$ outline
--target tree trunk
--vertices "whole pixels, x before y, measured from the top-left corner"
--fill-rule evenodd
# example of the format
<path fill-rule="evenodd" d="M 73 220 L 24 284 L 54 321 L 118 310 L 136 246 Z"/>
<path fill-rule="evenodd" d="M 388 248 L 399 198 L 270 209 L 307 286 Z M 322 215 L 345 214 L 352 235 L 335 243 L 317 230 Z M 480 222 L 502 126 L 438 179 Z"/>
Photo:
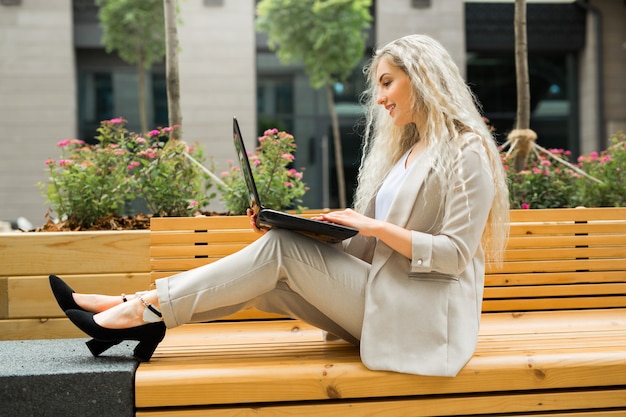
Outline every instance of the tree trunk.
<path fill-rule="evenodd" d="M 166 78 L 168 105 L 168 120 L 170 128 L 177 125 L 179 129 L 175 129 L 170 132 L 170 139 L 180 139 L 182 135 L 182 116 L 180 106 L 180 81 L 178 63 L 178 39 L 176 21 L 176 0 L 164 0 L 165 33 L 166 39 Z"/>
<path fill-rule="evenodd" d="M 327 82 L 327 92 L 329 111 L 331 117 L 333 134 L 333 139 L 335 151 L 335 158 L 337 179 L 339 203 L 339 208 L 346 208 L 347 204 L 346 195 L 342 148 L 341 141 L 338 116 L 336 112 L 333 89 L 331 84 Z"/>
<path fill-rule="evenodd" d="M 530 128 L 530 95 L 527 50 L 526 0 L 515 0 L 515 14 L 514 18 L 515 40 L 515 57 L 516 77 L 517 105 L 515 127 L 508 137 L 515 149 L 514 166 L 517 172 L 525 169 L 526 162 L 531 149 L 537 137 L 535 133 Z"/>
<path fill-rule="evenodd" d="M 144 65 L 144 61 L 141 56 L 137 61 L 138 85 L 139 107 L 140 124 L 141 132 L 148 132 L 148 127 L 146 109 L 146 70 Z"/>
<path fill-rule="evenodd" d="M 526 0 L 515 0 L 515 56 L 516 78 L 517 98 L 516 129 L 529 129 L 530 119 L 530 101 L 529 80 L 527 56 L 526 10 Z"/>

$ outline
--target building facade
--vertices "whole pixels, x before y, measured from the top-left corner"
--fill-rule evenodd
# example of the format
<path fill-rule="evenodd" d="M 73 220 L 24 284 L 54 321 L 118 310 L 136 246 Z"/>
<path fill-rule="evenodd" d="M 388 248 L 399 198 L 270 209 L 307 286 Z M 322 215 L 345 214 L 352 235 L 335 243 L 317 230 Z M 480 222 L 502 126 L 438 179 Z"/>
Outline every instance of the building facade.
<path fill-rule="evenodd" d="M 3 134 L 0 140 L 0 220 L 14 220 L 22 215 L 35 226 L 44 223 L 47 206 L 36 184 L 46 181 L 45 160 L 59 156 L 56 142 L 68 138 L 90 139 L 100 120 L 121 116 L 129 121 L 128 129 L 138 131 L 136 75 L 133 67 L 105 52 L 101 43 L 96 10 L 92 0 L 0 0 L 0 122 Z M 237 115 L 250 148 L 263 128 L 278 127 L 294 133 L 298 144 L 296 166 L 306 168 L 305 179 L 311 189 L 304 203 L 310 207 L 336 207 L 330 124 L 324 91 L 312 90 L 302 67 L 282 65 L 267 47 L 264 36 L 254 31 L 255 0 L 189 0 L 180 2 L 179 57 L 184 140 L 201 144 L 219 172 L 234 155 L 230 120 Z M 622 0 L 528 1 L 529 66 L 531 75 L 532 127 L 538 132 L 542 146 L 567 148 L 578 154 L 606 148 L 609 135 L 626 128 L 626 4 Z M 513 1 L 413 0 L 378 0 L 372 7 L 374 20 L 364 57 L 364 64 L 376 46 L 409 33 L 426 33 L 441 41 L 450 52 L 480 100 L 485 113 L 502 136 L 511 128 L 515 115 L 515 77 L 513 64 Z M 364 84 L 360 67 L 349 80 L 335 86 L 342 133 L 342 144 L 349 193 L 358 164 L 360 144 L 357 122 L 362 113 L 357 98 Z M 168 124 L 164 63 L 154 65 L 146 82 L 149 93 L 149 124 L 154 127 Z"/>

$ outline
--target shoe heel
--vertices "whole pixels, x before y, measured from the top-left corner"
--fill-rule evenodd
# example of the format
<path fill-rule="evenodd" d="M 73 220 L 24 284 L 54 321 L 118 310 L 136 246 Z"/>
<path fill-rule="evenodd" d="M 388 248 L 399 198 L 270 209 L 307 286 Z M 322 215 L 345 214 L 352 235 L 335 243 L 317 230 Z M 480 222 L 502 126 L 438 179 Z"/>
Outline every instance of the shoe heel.
<path fill-rule="evenodd" d="M 157 336 L 141 340 L 134 350 L 133 354 L 135 358 L 142 362 L 146 362 L 150 360 L 159 343 L 160 343 L 164 336 L 165 332 L 163 330 L 163 333 Z"/>
<path fill-rule="evenodd" d="M 108 341 L 101 341 L 96 339 L 92 339 L 86 343 L 89 350 L 90 350 L 94 357 L 97 357 L 104 352 L 110 348 L 122 342 L 120 340 Z"/>

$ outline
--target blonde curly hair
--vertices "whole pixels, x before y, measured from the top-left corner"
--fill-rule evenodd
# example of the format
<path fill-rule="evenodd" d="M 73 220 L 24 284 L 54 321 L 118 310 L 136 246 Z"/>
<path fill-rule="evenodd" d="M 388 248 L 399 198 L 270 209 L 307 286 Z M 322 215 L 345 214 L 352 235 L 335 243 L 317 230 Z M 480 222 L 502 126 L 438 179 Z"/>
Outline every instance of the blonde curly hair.
<path fill-rule="evenodd" d="M 509 202 L 506 178 L 496 143 L 480 112 L 480 107 L 475 97 L 465 82 L 448 52 L 436 40 L 424 35 L 410 35 L 393 41 L 376 51 L 370 63 L 365 69 L 367 88 L 362 96 L 366 111 L 363 151 L 354 203 L 355 210 L 363 213 L 374 197 L 380 185 L 393 165 L 418 141 L 424 141 L 437 157 L 437 163 L 433 165 L 433 172 L 444 186 L 440 191 L 444 195 L 449 192 L 453 184 L 451 167 L 460 154 L 462 144 L 467 141 L 467 133 L 473 133 L 480 141 L 484 150 L 482 156 L 493 173 L 495 193 L 483 239 L 483 245 L 487 259 L 497 263 L 501 261 L 508 234 L 509 222 Z M 382 58 L 401 69 L 408 75 L 411 85 L 412 110 L 419 113 L 423 122 L 419 132 L 414 122 L 403 126 L 396 126 L 383 107 L 377 104 L 378 83 L 376 77 L 376 69 Z"/>

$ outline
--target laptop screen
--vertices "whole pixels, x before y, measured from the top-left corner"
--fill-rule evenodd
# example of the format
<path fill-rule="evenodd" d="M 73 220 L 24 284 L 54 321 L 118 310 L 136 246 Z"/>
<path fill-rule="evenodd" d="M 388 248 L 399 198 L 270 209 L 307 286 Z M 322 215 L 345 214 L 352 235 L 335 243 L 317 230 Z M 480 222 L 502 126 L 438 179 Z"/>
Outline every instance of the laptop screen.
<path fill-rule="evenodd" d="M 238 156 L 243 177 L 247 187 L 249 195 L 250 206 L 256 214 L 262 207 L 249 161 L 239 126 L 235 116 L 233 119 L 233 137 L 236 150 Z"/>

